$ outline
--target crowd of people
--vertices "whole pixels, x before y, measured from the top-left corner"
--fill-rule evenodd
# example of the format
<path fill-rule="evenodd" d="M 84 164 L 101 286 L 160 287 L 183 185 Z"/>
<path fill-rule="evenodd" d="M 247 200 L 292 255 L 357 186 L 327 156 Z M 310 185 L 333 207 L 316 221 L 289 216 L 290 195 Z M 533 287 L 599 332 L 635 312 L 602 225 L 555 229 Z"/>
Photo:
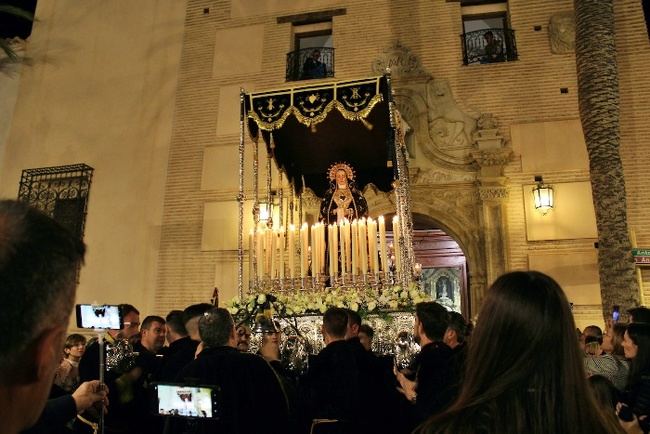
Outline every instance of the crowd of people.
<path fill-rule="evenodd" d="M 609 323 L 605 333 L 596 325 L 577 332 L 565 293 L 552 278 L 535 271 L 510 272 L 498 278 L 488 290 L 476 325 L 472 333 L 463 317 L 432 301 L 416 305 L 413 333 L 421 349 L 408 367 L 399 370 L 391 358 L 372 353 L 373 331 L 356 312 L 332 306 L 323 314 L 322 331 L 325 348 L 310 357 L 306 370 L 294 373 L 281 358 L 282 335 L 270 318 L 257 353 L 251 352 L 251 329 L 236 322 L 227 310 L 203 303 L 170 312 L 165 318 L 149 314 L 140 322 L 140 311 L 130 304 L 121 305 L 124 328 L 107 332 L 104 346 L 97 340 L 74 334 L 66 337 L 65 332 L 74 301 L 77 275 L 86 247 L 53 220 L 17 201 L 1 201 L 0 206 L 0 327 L 6 331 L 0 343 L 0 434 L 33 433 L 96 432 L 102 416 L 106 433 L 227 433 L 231 434 L 332 433 L 648 433 L 650 424 L 650 310 L 642 307 L 630 310 L 630 324 Z M 166 416 L 156 415 L 158 399 L 152 392 L 159 383 L 179 384 L 183 409 L 158 409 Z M 196 402 L 192 387 L 205 387 L 214 402 Z M 108 362 L 102 365 L 101 349 L 108 347 Z M 187 412 L 201 417 L 178 417 Z M 101 366 L 104 370 L 103 384 L 99 382 Z M 120 347 L 124 357 L 114 356 Z"/>

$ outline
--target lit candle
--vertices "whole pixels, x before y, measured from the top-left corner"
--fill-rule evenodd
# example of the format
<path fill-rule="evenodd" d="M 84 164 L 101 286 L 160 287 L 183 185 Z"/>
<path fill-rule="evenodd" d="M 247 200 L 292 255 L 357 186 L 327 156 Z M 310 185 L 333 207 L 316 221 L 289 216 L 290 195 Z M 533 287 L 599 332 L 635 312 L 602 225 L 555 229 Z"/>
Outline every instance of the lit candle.
<path fill-rule="evenodd" d="M 369 246 L 370 264 L 373 275 L 379 272 L 379 266 L 377 246 L 377 222 L 371 219 L 368 219 L 368 234 Z"/>
<path fill-rule="evenodd" d="M 341 274 L 344 278 L 346 274 L 347 252 L 347 246 L 345 238 L 346 231 L 349 227 L 347 220 L 343 220 L 337 224 L 341 227 L 339 229 L 340 240 L 341 262 Z"/>
<path fill-rule="evenodd" d="M 318 274 L 319 264 L 319 245 L 318 247 L 319 238 L 317 234 L 318 228 L 318 223 L 311 226 L 311 255 L 312 259 L 311 264 L 311 268 L 312 276 L 316 276 Z"/>
<path fill-rule="evenodd" d="M 249 235 L 249 281 L 253 281 L 253 278 L 255 270 L 253 268 L 253 257 L 255 253 L 255 246 L 254 231 L 255 230 L 251 229 Z"/>
<path fill-rule="evenodd" d="M 329 246 L 332 257 L 332 265 L 330 268 L 330 275 L 334 277 L 338 276 L 338 250 L 339 252 L 338 246 L 339 242 L 338 241 L 338 226 L 336 223 L 331 225 L 332 235 L 332 242 Z M 333 285 L 334 283 L 332 280 L 331 284 Z"/>
<path fill-rule="evenodd" d="M 357 273 L 359 256 L 358 258 L 358 223 L 356 219 L 351 222 L 351 252 L 352 262 L 351 275 L 356 275 Z"/>
<path fill-rule="evenodd" d="M 383 216 L 380 216 L 378 220 L 379 228 L 379 236 L 381 259 L 381 263 L 382 271 L 386 272 L 389 270 L 388 261 L 386 239 L 386 234 L 385 221 Z"/>
<path fill-rule="evenodd" d="M 300 230 L 300 241 L 301 277 L 303 278 L 307 276 L 308 260 L 308 226 L 306 222 L 304 222 Z"/>
<path fill-rule="evenodd" d="M 264 243 L 263 245 L 264 239 L 264 228 L 260 225 L 257 230 L 256 237 L 256 261 L 258 277 L 260 280 L 263 279 L 264 273 Z"/>
<path fill-rule="evenodd" d="M 400 243 L 401 235 L 399 221 L 399 219 L 396 215 L 393 219 L 393 230 L 394 242 L 395 250 L 394 248 L 396 271 L 401 274 L 401 247 L 400 249 L 401 241 Z"/>
<path fill-rule="evenodd" d="M 367 236 L 366 219 L 362 218 L 359 222 L 358 227 L 359 247 L 361 275 L 366 275 L 368 271 L 368 257 L 367 240 Z"/>
<path fill-rule="evenodd" d="M 282 280 L 285 276 L 285 263 L 284 259 L 285 249 L 285 232 L 284 227 L 280 227 L 279 232 L 279 241 L 278 245 L 279 257 L 279 276 Z"/>
<path fill-rule="evenodd" d="M 290 278 L 295 278 L 295 233 L 296 229 L 294 225 L 290 224 L 289 228 L 288 237 L 288 256 Z"/>
<path fill-rule="evenodd" d="M 268 239 L 269 252 L 268 257 L 269 255 L 270 269 L 270 276 L 273 280 L 276 276 L 276 253 L 277 233 L 277 229 L 273 228 L 272 230 L 270 227 L 267 233 Z"/>

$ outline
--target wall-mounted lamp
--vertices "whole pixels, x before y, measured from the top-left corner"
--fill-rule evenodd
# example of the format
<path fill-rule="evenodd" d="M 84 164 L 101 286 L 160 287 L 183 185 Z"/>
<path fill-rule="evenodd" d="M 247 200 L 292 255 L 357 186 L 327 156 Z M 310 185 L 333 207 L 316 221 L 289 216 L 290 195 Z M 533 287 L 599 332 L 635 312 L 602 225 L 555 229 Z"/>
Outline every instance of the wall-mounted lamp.
<path fill-rule="evenodd" d="M 259 221 L 263 223 L 267 223 L 269 220 L 272 214 L 272 204 L 268 204 L 264 202 L 260 202 L 259 205 Z"/>
<path fill-rule="evenodd" d="M 533 195 L 534 199 L 535 209 L 540 211 L 542 215 L 546 215 L 549 210 L 553 209 L 554 205 L 554 192 L 552 187 L 544 184 L 542 176 L 535 176 L 534 179 L 537 184 L 532 190 Z"/>

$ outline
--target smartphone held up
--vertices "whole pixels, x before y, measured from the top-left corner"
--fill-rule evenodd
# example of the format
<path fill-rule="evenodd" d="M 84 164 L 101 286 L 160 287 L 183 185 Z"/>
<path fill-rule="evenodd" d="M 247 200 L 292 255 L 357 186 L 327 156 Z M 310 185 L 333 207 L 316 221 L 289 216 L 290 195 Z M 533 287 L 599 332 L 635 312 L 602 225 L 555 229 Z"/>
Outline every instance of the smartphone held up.
<path fill-rule="evenodd" d="M 123 316 L 119 306 L 118 305 L 76 304 L 76 312 L 77 328 L 93 329 L 118 330 L 123 328 Z"/>

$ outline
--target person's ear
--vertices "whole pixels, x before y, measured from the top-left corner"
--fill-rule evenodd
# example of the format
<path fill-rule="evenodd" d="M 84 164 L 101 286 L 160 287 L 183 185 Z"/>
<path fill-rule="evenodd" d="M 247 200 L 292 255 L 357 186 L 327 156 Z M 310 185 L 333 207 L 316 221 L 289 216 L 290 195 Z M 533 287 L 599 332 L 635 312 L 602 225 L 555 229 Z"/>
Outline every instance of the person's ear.
<path fill-rule="evenodd" d="M 17 382 L 27 384 L 43 381 L 52 381 L 51 376 L 58 361 L 61 356 L 61 351 L 65 334 L 65 326 L 57 326 L 43 331 L 31 342 L 23 352 L 23 357 L 20 358 L 20 363 L 16 364 L 15 375 L 14 377 Z"/>

